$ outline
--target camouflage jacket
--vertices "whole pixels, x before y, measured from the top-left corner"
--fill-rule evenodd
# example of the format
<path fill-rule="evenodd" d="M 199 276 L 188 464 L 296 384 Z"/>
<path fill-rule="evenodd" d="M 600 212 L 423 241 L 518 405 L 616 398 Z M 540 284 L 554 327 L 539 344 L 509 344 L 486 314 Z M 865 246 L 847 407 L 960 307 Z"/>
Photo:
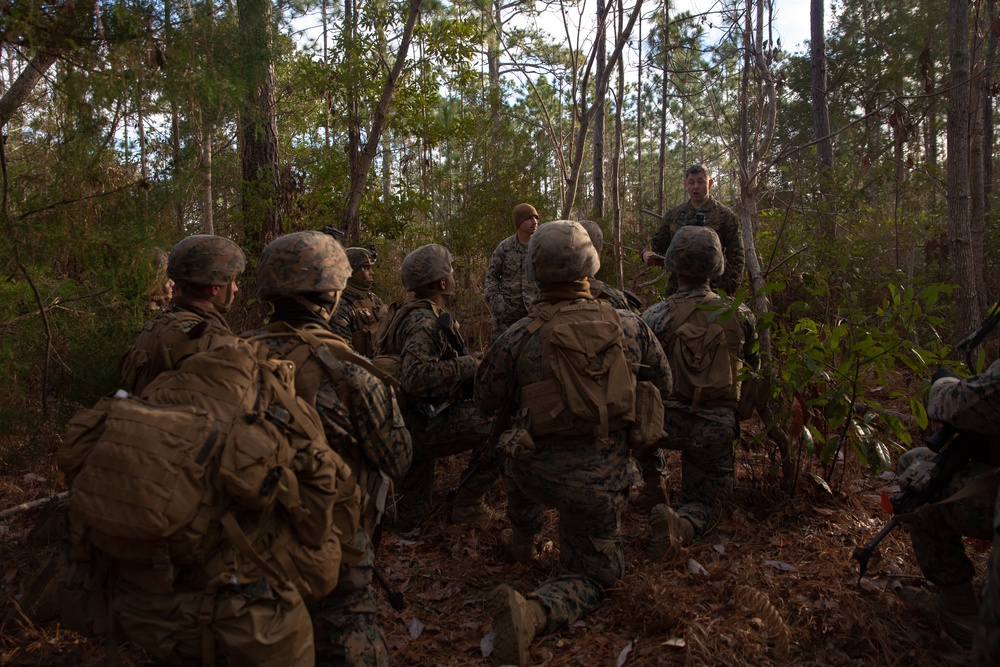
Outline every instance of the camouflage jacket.
<path fill-rule="evenodd" d="M 344 394 L 349 396 L 349 404 L 344 404 L 332 377 L 324 371 L 318 372 L 319 384 L 315 396 L 315 406 L 322 419 L 330 446 L 352 465 L 360 463 L 371 469 L 377 469 L 396 479 L 400 479 L 409 468 L 412 458 L 411 438 L 399 409 L 393 390 L 364 368 L 348 361 L 343 361 L 341 371 L 347 390 Z M 265 337 L 270 333 L 288 331 L 287 325 L 280 322 L 270 324 L 260 330 L 244 332 L 241 336 L 245 338 L 263 336 L 263 342 L 279 358 L 291 348 L 300 344 L 298 339 Z M 304 366 L 296 369 L 297 390 L 301 391 L 300 378 L 306 377 L 309 369 Z M 310 356 L 308 364 L 320 364 L 318 360 Z"/>
<path fill-rule="evenodd" d="M 615 309 L 622 310 L 633 310 L 623 292 L 597 279 L 592 278 L 589 280 L 591 294 L 595 299 L 600 298 L 607 300 Z"/>
<path fill-rule="evenodd" d="M 704 226 L 711 228 L 718 234 L 725 257 L 725 267 L 723 275 L 712 281 L 712 287 L 724 289 L 728 295 L 734 294 L 743 279 L 745 260 L 745 252 L 738 219 L 733 211 L 713 198 L 709 199 L 701 209 L 697 209 L 688 201 L 669 210 L 665 215 L 651 243 L 651 249 L 656 253 L 663 255 L 669 246 L 673 235 L 679 228 L 686 225 L 695 224 L 695 216 L 699 211 L 705 214 Z M 668 295 L 676 290 L 676 275 L 669 278 Z"/>
<path fill-rule="evenodd" d="M 737 355 L 744 363 L 755 368 L 759 367 L 759 361 L 757 347 L 756 318 L 745 305 L 741 304 L 737 312 L 740 324 L 740 349 L 730 350 L 731 354 Z M 643 312 L 642 318 L 654 333 L 664 350 L 669 350 L 671 325 L 671 310 L 667 301 L 660 301 Z M 663 394 L 665 408 L 691 413 L 710 421 L 731 422 L 734 409 L 726 407 L 700 407 L 693 411 L 689 405 L 668 399 L 669 394 Z M 706 286 L 689 286 L 678 290 L 675 296 L 700 302 L 710 295 L 715 297 L 709 303 L 722 307 L 732 302 L 727 299 L 714 293 Z"/>
<path fill-rule="evenodd" d="M 527 246 L 520 243 L 515 234 L 502 241 L 495 249 L 490 259 L 485 280 L 484 297 L 490 310 L 493 323 L 493 335 L 494 339 L 511 325 L 527 314 L 531 304 L 538 295 L 538 288 L 535 282 L 528 279 L 526 274 Z"/>
<path fill-rule="evenodd" d="M 355 352 L 370 359 L 374 356 L 375 342 L 375 335 L 380 321 L 387 311 L 387 307 L 374 292 L 359 294 L 346 289 L 330 322 L 331 330 L 349 343 Z"/>
<path fill-rule="evenodd" d="M 399 365 L 398 378 L 401 388 L 408 397 L 421 401 L 439 402 L 449 397 L 462 382 L 473 379 L 479 362 L 472 355 L 462 355 L 456 350 L 443 327 L 437 321 L 441 311 L 429 301 L 425 301 L 426 305 L 414 307 L 407 312 L 391 334 L 385 351 L 399 355 Z"/>
<path fill-rule="evenodd" d="M 1000 435 L 1000 360 L 993 363 L 984 373 L 965 379 L 951 377 L 939 379 L 931 388 L 928 403 L 928 416 L 932 419 L 950 424 L 961 430 L 990 435 Z"/>
<path fill-rule="evenodd" d="M 620 429 L 609 434 L 614 444 L 607 448 L 599 448 L 594 438 L 554 435 L 535 438 L 535 454 L 528 463 L 534 473 L 561 484 L 620 490 L 635 482 L 636 471 L 627 446 L 628 429 Z M 504 332 L 487 353 L 476 375 L 474 398 L 476 404 L 485 414 L 493 414 L 524 386 L 543 380 L 543 364 L 539 334 L 528 334 L 529 318 L 524 318 Z M 619 312 L 624 333 L 626 357 L 637 371 L 637 379 L 654 381 L 665 395 L 670 389 L 670 371 L 666 357 L 652 332 L 636 314 L 626 309 Z M 516 359 L 522 337 L 531 336 Z"/>
<path fill-rule="evenodd" d="M 201 347 L 210 347 L 212 339 L 235 337 L 221 313 L 210 307 L 204 307 L 178 295 L 162 310 L 147 321 L 133 345 L 124 355 L 119 366 L 120 388 L 138 396 L 159 373 L 175 368 L 176 364 L 185 354 L 196 351 L 196 345 L 189 335 L 198 325 L 204 323 L 205 329 L 197 338 Z"/>

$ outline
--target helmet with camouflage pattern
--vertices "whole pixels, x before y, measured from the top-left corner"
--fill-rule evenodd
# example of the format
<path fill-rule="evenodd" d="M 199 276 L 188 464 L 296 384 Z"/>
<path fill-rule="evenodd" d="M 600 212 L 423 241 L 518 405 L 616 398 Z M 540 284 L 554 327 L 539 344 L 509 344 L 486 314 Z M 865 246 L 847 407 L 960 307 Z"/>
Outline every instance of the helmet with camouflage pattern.
<path fill-rule="evenodd" d="M 452 256 L 448 249 L 438 244 L 427 244 L 408 253 L 401 263 L 401 278 L 404 288 L 409 291 L 415 291 L 435 281 L 446 278 L 453 274 Z"/>
<path fill-rule="evenodd" d="M 698 278 L 716 278 L 724 272 L 725 260 L 718 235 L 710 228 L 694 225 L 687 225 L 680 228 L 674 235 L 664 257 L 664 268 L 676 274 Z"/>
<path fill-rule="evenodd" d="M 603 246 L 603 231 L 598 223 L 590 220 L 580 220 L 579 223 L 587 232 L 599 256 Z"/>
<path fill-rule="evenodd" d="M 373 265 L 374 261 L 369 250 L 365 248 L 357 247 L 350 247 L 345 249 L 345 252 L 351 267 L 352 271 L 364 266 L 368 266 Z"/>
<path fill-rule="evenodd" d="M 275 239 L 261 252 L 257 272 L 258 279 L 257 296 L 263 299 L 273 299 L 290 295 L 343 291 L 352 272 L 346 255 L 341 245 L 331 236 L 319 231 L 303 231 L 284 235 Z"/>
<path fill-rule="evenodd" d="M 574 221 L 558 220 L 541 225 L 528 242 L 527 276 L 540 283 L 568 282 L 595 275 L 600 267 L 599 256 L 583 226 Z"/>
<path fill-rule="evenodd" d="M 207 286 L 226 286 L 244 272 L 246 264 L 244 253 L 233 241 L 214 235 L 193 235 L 179 241 L 171 251 L 167 259 L 167 276 L 176 282 Z"/>

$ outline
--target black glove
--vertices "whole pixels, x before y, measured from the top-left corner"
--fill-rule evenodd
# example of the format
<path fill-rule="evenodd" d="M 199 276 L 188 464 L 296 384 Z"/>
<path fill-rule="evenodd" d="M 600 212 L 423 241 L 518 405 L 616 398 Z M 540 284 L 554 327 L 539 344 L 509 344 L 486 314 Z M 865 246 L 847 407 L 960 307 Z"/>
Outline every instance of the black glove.
<path fill-rule="evenodd" d="M 958 376 L 948 368 L 942 366 L 937 369 L 933 375 L 931 379 L 932 384 L 943 378 L 953 377 L 957 378 Z"/>

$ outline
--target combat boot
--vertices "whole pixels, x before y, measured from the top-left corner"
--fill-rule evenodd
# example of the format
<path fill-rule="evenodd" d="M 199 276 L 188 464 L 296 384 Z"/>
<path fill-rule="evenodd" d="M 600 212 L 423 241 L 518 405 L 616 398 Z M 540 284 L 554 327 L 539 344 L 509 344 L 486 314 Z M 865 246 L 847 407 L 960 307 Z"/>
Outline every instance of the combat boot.
<path fill-rule="evenodd" d="M 534 534 L 524 532 L 515 528 L 504 528 L 500 535 L 500 542 L 505 551 L 517 562 L 525 565 L 529 565 L 539 558 L 543 552 L 552 548 L 552 542 L 547 540 L 540 543 L 536 542 Z"/>
<path fill-rule="evenodd" d="M 492 655 L 494 663 L 498 665 L 514 665 L 524 667 L 528 664 L 531 642 L 547 623 L 547 616 L 541 604 L 534 600 L 527 600 L 507 584 L 501 584 L 490 593 L 487 604 L 487 609 L 493 620 L 494 644 Z"/>
<path fill-rule="evenodd" d="M 694 536 L 694 526 L 690 521 L 680 516 L 671 508 L 665 504 L 658 504 L 652 510 L 650 516 L 650 541 L 647 554 L 651 560 L 661 560 L 671 558 L 677 555 L 684 544 L 690 542 Z"/>
<path fill-rule="evenodd" d="M 484 527 L 490 523 L 491 516 L 486 506 L 484 498 L 480 495 L 463 489 L 456 497 L 451 512 L 451 522 L 460 525 L 472 525 Z"/>
<path fill-rule="evenodd" d="M 665 484 L 665 480 L 660 474 L 652 477 L 644 478 L 644 485 L 634 496 L 630 501 L 630 505 L 637 509 L 644 510 L 650 510 L 657 505 L 667 503 L 668 499 Z"/>
<path fill-rule="evenodd" d="M 971 581 L 962 584 L 946 586 L 937 586 L 934 591 L 924 588 L 904 586 L 897 592 L 905 604 L 925 617 L 940 624 L 941 628 L 959 644 L 964 647 L 972 647 L 978 621 L 978 600 Z"/>

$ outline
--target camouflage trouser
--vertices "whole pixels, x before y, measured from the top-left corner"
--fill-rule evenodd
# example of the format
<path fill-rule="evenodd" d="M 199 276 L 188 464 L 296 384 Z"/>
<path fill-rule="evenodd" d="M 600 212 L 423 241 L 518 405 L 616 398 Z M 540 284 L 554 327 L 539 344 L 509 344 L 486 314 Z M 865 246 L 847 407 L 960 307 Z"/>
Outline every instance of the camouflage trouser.
<path fill-rule="evenodd" d="M 998 491 L 995 503 L 993 526 L 994 530 L 988 578 L 981 597 L 979 622 L 974 642 L 973 653 L 975 667 L 994 667 L 1000 663 L 1000 491 Z"/>
<path fill-rule="evenodd" d="M 664 443 L 664 448 L 682 451 L 681 506 L 676 510 L 679 515 L 692 522 L 697 536 L 704 533 L 711 519 L 713 508 L 718 500 L 732 493 L 734 478 L 734 443 L 739 435 L 739 425 L 734 411 L 731 420 L 722 421 L 705 419 L 685 412 L 667 409 L 664 414 L 664 429 L 668 436 Z M 655 475 L 659 449 L 653 453 L 637 457 L 644 479 L 649 479 L 648 475 Z"/>
<path fill-rule="evenodd" d="M 954 585 L 966 583 L 974 577 L 975 568 L 966 554 L 963 536 L 992 540 L 994 535 L 992 530 L 996 497 L 996 485 L 989 490 L 941 506 L 927 507 L 913 514 L 900 518 L 908 527 L 915 557 L 925 577 L 937 585 Z M 971 461 L 951 479 L 939 497 L 942 500 L 957 492 L 979 475 L 988 473 L 996 468 Z M 917 459 L 930 460 L 936 456 L 932 450 L 923 447 L 910 450 L 899 457 L 897 470 L 900 475 Z"/>
<path fill-rule="evenodd" d="M 538 600 L 546 609 L 548 621 L 542 634 L 552 633 L 571 624 L 600 605 L 604 590 L 617 584 L 623 575 L 624 567 L 623 540 L 620 517 L 628 495 L 627 489 L 611 490 L 594 487 L 578 487 L 555 483 L 549 479 L 532 474 L 530 465 L 513 465 L 508 459 L 505 463 L 505 470 L 510 477 L 508 484 L 508 515 L 514 527 L 526 533 L 537 534 L 542 529 L 544 505 L 555 508 L 559 512 L 560 576 L 545 583 L 525 597 Z"/>
<path fill-rule="evenodd" d="M 389 652 L 384 634 L 379 624 L 377 602 L 371 585 L 374 551 L 372 543 L 364 529 L 359 528 L 354 538 L 347 543 L 348 547 L 364 552 L 361 560 L 355 564 L 342 566 L 339 581 L 336 589 L 311 609 L 314 631 L 317 667 L 357 666 L 370 667 L 389 667 Z"/>
<path fill-rule="evenodd" d="M 410 413 L 406 415 L 413 442 L 413 460 L 409 471 L 395 486 L 397 521 L 402 526 L 411 525 L 430 510 L 436 459 L 476 449 L 487 441 L 492 425 L 492 419 L 488 418 L 469 401 L 464 401 L 448 408 L 445 419 L 429 432 L 425 432 L 420 418 Z M 471 495 L 482 496 L 487 492 L 498 477 L 496 466 L 482 467 L 465 487 Z"/>

